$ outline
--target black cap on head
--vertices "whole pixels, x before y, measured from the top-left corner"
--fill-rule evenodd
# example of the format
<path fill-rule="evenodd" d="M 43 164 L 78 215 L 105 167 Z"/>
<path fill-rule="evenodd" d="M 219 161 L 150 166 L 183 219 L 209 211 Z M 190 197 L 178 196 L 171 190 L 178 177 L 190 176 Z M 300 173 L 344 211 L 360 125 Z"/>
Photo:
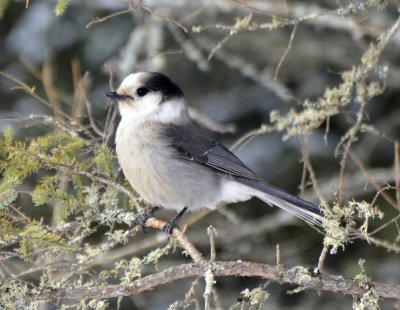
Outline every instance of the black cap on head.
<path fill-rule="evenodd" d="M 159 91 L 162 93 L 163 101 L 168 100 L 175 98 L 180 98 L 184 95 L 181 89 L 166 76 L 160 73 L 156 72 L 148 72 L 148 74 L 143 81 L 143 86 L 153 91 Z"/>

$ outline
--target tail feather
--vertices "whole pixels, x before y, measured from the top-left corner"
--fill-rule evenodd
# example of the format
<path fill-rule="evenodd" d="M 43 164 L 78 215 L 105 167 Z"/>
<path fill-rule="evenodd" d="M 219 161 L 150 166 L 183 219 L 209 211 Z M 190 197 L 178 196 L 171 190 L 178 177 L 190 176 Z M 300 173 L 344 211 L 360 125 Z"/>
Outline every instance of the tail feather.
<path fill-rule="evenodd" d="M 323 215 L 318 207 L 310 202 L 289 194 L 279 189 L 259 181 L 242 178 L 237 178 L 236 180 L 245 185 L 257 190 L 253 195 L 270 205 L 273 205 L 283 209 L 288 212 L 312 225 L 322 226 L 323 219 Z"/>
<path fill-rule="evenodd" d="M 319 213 L 314 212 L 304 208 L 298 205 L 282 199 L 272 196 L 268 194 L 261 194 L 255 196 L 268 204 L 274 205 L 285 210 L 286 211 L 303 220 L 312 225 L 322 226 L 323 216 Z"/>

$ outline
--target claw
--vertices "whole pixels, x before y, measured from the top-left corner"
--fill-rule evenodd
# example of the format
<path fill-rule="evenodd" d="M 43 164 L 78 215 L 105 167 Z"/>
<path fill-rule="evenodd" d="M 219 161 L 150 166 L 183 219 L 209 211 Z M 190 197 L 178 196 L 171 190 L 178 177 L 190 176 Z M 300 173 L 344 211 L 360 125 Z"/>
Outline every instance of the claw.
<path fill-rule="evenodd" d="M 169 234 L 172 234 L 174 228 L 179 227 L 177 224 L 177 222 L 183 215 L 187 210 L 189 208 L 185 207 L 178 213 L 178 214 L 169 221 L 167 223 L 161 230 Z"/>
<path fill-rule="evenodd" d="M 149 218 L 154 217 L 155 213 L 159 211 L 160 209 L 160 207 L 156 207 L 158 206 L 151 208 L 150 210 L 141 214 L 137 215 L 135 221 L 142 231 L 146 233 L 146 223 Z"/>

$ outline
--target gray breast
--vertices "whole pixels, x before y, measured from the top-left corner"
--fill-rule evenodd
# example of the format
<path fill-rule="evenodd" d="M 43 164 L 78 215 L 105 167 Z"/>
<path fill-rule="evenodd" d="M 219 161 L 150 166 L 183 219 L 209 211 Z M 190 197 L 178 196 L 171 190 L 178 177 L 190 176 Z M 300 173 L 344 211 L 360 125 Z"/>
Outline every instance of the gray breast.
<path fill-rule="evenodd" d="M 125 176 L 133 187 L 139 194 L 144 199 L 152 205 L 179 210 L 186 206 L 190 209 L 207 208 L 214 208 L 218 202 L 221 184 L 220 177 L 208 168 L 196 163 L 179 158 L 173 149 L 168 146 L 166 141 L 161 138 L 160 132 L 161 128 L 158 126 L 145 123 L 139 125 L 125 124 L 122 121 L 118 128 L 116 138 L 116 146 L 117 156 Z"/>

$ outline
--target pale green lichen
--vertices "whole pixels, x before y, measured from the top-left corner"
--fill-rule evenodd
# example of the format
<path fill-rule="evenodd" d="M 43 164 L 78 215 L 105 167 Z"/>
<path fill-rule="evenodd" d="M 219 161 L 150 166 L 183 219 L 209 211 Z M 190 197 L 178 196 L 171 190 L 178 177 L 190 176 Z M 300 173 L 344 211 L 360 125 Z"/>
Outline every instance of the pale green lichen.
<path fill-rule="evenodd" d="M 167 255 L 175 250 L 179 245 L 179 244 L 175 238 L 171 238 L 169 243 L 165 246 L 162 248 L 158 248 L 152 251 L 146 255 L 143 259 L 143 263 L 146 264 L 154 264 L 157 270 L 159 261 L 163 256 Z"/>
<path fill-rule="evenodd" d="M 195 33 L 200 33 L 205 29 L 200 25 L 196 26 L 192 26 L 192 32 Z"/>
<path fill-rule="evenodd" d="M 356 212 L 359 218 L 364 219 L 363 223 L 359 229 L 363 234 L 366 238 L 368 241 L 368 228 L 369 220 L 372 219 L 377 218 L 382 219 L 384 215 L 384 213 L 377 208 L 379 207 L 375 207 L 371 205 L 371 204 L 364 201 L 361 202 L 351 201 L 349 203 L 350 208 L 354 209 Z"/>
<path fill-rule="evenodd" d="M 11 305 L 15 307 L 14 309 L 24 309 L 28 306 L 28 302 L 24 298 L 30 291 L 27 283 L 22 283 L 14 279 L 6 278 L 5 279 L 2 274 L 0 278 L 0 305 L 6 305 L 11 307 Z"/>
<path fill-rule="evenodd" d="M 98 310 L 104 310 L 108 309 L 109 304 L 106 301 L 97 299 L 92 299 L 94 300 L 89 301 L 88 306 L 93 309 Z"/>
<path fill-rule="evenodd" d="M 83 253 L 76 254 L 76 257 L 78 265 L 85 265 L 92 262 L 99 257 L 103 255 L 108 248 L 108 244 L 103 244 L 94 246 L 87 244 L 85 244 Z"/>
<path fill-rule="evenodd" d="M 261 309 L 262 304 L 269 298 L 270 294 L 266 291 L 260 287 L 251 290 L 247 289 L 241 292 L 241 295 L 243 295 L 245 299 L 249 301 L 251 305 L 252 306 L 258 309 Z"/>
<path fill-rule="evenodd" d="M 108 207 L 108 209 L 116 209 L 118 208 L 119 200 L 118 194 L 119 194 L 116 188 L 111 187 L 107 187 L 105 191 L 101 196 L 99 201 L 101 205 L 104 205 Z"/>
<path fill-rule="evenodd" d="M 351 226 L 355 224 L 354 219 L 355 214 L 355 210 L 347 205 L 342 206 L 336 203 L 330 208 L 326 205 L 321 205 L 324 215 L 323 227 L 325 232 L 324 243 L 324 247 L 331 247 L 330 254 L 336 254 L 339 247 L 344 248 L 346 243 L 349 242 L 349 238 L 351 231 Z"/>
<path fill-rule="evenodd" d="M 252 19 L 252 14 L 250 14 L 242 18 L 237 18 L 233 27 L 231 30 L 231 34 L 244 30 L 248 28 Z"/>
<path fill-rule="evenodd" d="M 330 208 L 326 205 L 321 205 L 324 215 L 323 227 L 325 232 L 324 242 L 324 246 L 331 247 L 330 254 L 336 254 L 339 247 L 340 248 L 344 249 L 345 245 L 349 242 L 349 238 L 356 223 L 356 219 L 362 219 L 363 222 L 359 228 L 360 231 L 368 241 L 368 225 L 370 220 L 377 218 L 382 219 L 384 214 L 376 207 L 364 201 L 359 202 L 352 200 L 343 205 L 336 203 Z"/>
<path fill-rule="evenodd" d="M 115 244 L 126 244 L 128 241 L 128 237 L 130 233 L 130 231 L 128 230 L 124 230 L 120 229 L 122 230 L 115 230 L 111 232 L 106 232 L 105 234 L 108 240 Z"/>
<path fill-rule="evenodd" d="M 296 274 L 296 278 L 298 282 L 300 285 L 304 284 L 308 284 L 312 278 L 310 271 L 308 269 L 301 266 L 297 266 L 291 269 L 290 270 L 290 271 L 295 273 Z"/>
<path fill-rule="evenodd" d="M 205 280 L 206 286 L 205 285 L 204 295 L 209 295 L 212 293 L 213 285 L 216 283 L 213 272 L 211 268 L 209 268 L 206 272 L 205 277 L 204 275 Z"/>
<path fill-rule="evenodd" d="M 361 269 L 361 272 L 355 276 L 354 281 L 356 282 L 363 292 L 361 296 L 359 295 L 353 295 L 353 310 L 376 310 L 380 309 L 379 304 L 379 297 L 374 287 L 370 284 L 371 280 L 366 274 L 364 265 L 366 260 L 360 259 L 358 263 Z"/>
<path fill-rule="evenodd" d="M 125 264 L 123 270 L 124 270 L 124 274 L 121 279 L 121 282 L 127 284 L 131 283 L 133 279 L 142 277 L 141 276 L 141 272 L 143 265 L 143 264 L 142 260 L 136 257 L 132 258 L 131 258 L 129 262 Z"/>

